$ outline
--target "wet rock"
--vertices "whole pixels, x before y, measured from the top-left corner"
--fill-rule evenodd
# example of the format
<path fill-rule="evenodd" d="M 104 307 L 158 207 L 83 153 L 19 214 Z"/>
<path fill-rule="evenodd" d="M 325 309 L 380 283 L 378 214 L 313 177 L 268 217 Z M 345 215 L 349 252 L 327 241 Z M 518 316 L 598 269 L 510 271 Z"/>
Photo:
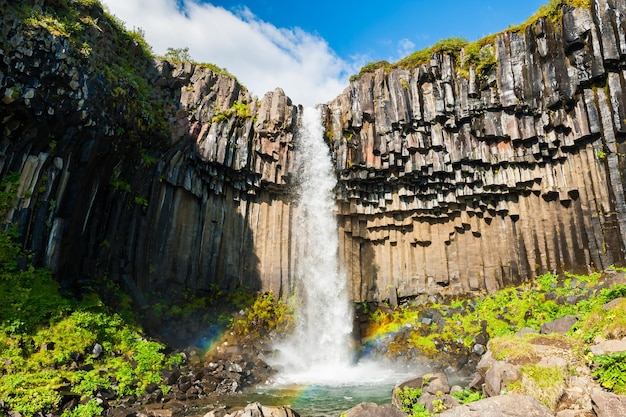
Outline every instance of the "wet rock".
<path fill-rule="evenodd" d="M 247 405 L 244 409 L 225 415 L 228 417 L 299 417 L 299 414 L 291 408 L 287 406 L 264 406 L 259 403 L 254 403 Z"/>
<path fill-rule="evenodd" d="M 399 393 L 403 391 L 405 388 L 418 389 L 422 390 L 423 394 L 420 400 L 423 398 L 424 404 L 430 404 L 435 399 L 442 399 L 444 394 L 450 394 L 450 386 L 447 377 L 444 373 L 427 373 L 396 384 L 392 391 L 392 404 L 399 409 L 403 408 Z"/>
<path fill-rule="evenodd" d="M 113 408 L 108 409 L 106 415 L 108 417 L 133 417 L 137 416 L 137 411 L 131 408 L 129 408 L 125 406 L 117 406 Z"/>
<path fill-rule="evenodd" d="M 357 405 L 353 407 L 345 412 L 345 417 L 405 417 L 407 414 L 401 411 L 397 408 L 390 405 L 378 405 L 374 403 L 369 403 L 365 402 Z"/>

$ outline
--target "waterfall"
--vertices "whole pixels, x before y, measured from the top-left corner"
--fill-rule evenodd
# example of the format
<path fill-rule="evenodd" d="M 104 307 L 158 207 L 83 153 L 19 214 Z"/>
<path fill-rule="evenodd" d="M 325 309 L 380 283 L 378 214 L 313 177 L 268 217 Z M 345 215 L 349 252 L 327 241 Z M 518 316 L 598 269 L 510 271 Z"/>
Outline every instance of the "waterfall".
<path fill-rule="evenodd" d="M 277 360 L 286 378 L 301 382 L 321 381 L 334 382 L 352 365 L 351 337 L 353 316 L 345 276 L 341 272 L 338 259 L 339 242 L 335 214 L 337 210 L 334 194 L 336 179 L 328 148 L 323 139 L 324 132 L 320 109 L 306 108 L 302 115 L 298 146 L 297 177 L 299 196 L 299 217 L 297 221 L 297 238 L 300 246 L 296 269 L 298 280 L 297 296 L 298 300 L 296 329 L 290 337 L 278 347 L 279 354 Z"/>

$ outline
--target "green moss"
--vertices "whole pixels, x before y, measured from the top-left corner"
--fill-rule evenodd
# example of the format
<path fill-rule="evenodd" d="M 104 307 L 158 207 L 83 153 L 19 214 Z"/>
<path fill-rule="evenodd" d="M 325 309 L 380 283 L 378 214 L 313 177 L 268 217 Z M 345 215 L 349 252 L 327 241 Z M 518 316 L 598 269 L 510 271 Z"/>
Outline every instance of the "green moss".
<path fill-rule="evenodd" d="M 236 101 L 230 108 L 221 112 L 215 114 L 211 119 L 211 123 L 217 123 L 222 122 L 226 120 L 231 117 L 234 113 L 238 118 L 242 119 L 251 118 L 252 116 L 249 105 L 243 102 Z"/>
<path fill-rule="evenodd" d="M 460 51 L 469 43 L 465 38 L 452 37 L 440 41 L 430 47 L 417 51 L 395 63 L 393 66 L 401 68 L 411 68 L 428 63 L 433 55 L 439 53 L 439 54 L 450 55 L 454 57 L 456 62 L 459 62 Z"/>

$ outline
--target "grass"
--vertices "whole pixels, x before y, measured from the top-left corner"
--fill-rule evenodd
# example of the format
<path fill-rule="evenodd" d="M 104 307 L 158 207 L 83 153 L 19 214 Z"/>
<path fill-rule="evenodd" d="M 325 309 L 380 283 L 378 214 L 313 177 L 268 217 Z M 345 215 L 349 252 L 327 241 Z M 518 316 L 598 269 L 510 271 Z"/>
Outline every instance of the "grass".
<path fill-rule="evenodd" d="M 513 391 L 519 390 L 519 393 L 534 397 L 549 408 L 555 410 L 559 400 L 560 400 L 566 387 L 565 374 L 562 368 L 555 366 L 540 366 L 536 364 L 523 366 L 521 369 L 521 380 L 518 388 Z"/>
<path fill-rule="evenodd" d="M 515 364 L 522 364 L 535 363 L 540 359 L 540 355 L 529 341 L 515 336 L 503 336 L 491 339 L 489 345 L 494 358 L 498 360 L 503 360 L 505 359 L 509 362 Z"/>

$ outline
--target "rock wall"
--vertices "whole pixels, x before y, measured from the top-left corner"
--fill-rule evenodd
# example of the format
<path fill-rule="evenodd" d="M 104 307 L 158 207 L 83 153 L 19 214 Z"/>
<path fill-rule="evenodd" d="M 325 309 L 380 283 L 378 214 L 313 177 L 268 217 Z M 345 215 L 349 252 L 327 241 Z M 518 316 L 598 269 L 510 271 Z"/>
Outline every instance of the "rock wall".
<path fill-rule="evenodd" d="M 107 277 L 131 293 L 143 305 L 160 298 L 174 300 L 188 292 L 203 293 L 245 285 L 286 296 L 295 292 L 294 264 L 302 250 L 294 225 L 299 214 L 292 187 L 297 153 L 297 130 L 300 111 L 279 88 L 258 100 L 231 76 L 212 66 L 166 62 L 148 55 L 136 35 L 125 31 L 95 3 L 28 0 L 19 5 L 0 1 L 3 11 L 0 29 L 0 74 L 1 172 L 0 217 L 17 228 L 37 263 L 51 267 L 61 282 L 70 287 L 89 285 L 94 278 Z M 428 293 L 483 291 L 526 280 L 548 271 L 597 269 L 624 262 L 626 222 L 623 173 L 626 131 L 626 5 L 618 0 L 594 0 L 592 10 L 566 8 L 561 24 L 543 18 L 520 32 L 504 33 L 496 37 L 497 70 L 483 77 L 470 68 L 468 79 L 459 76 L 453 57 L 435 54 L 428 65 L 365 74 L 323 108 L 328 140 L 340 180 L 338 189 L 340 254 L 356 302 Z M 56 22 L 73 18 L 80 22 L 72 34 Z"/>
<path fill-rule="evenodd" d="M 614 0 L 594 0 L 592 9 L 564 7 L 562 23 L 541 18 L 521 31 L 498 34 L 494 42 L 498 69 L 480 78 L 471 67 L 468 78 L 460 77 L 452 56 L 434 54 L 429 64 L 411 69 L 380 69 L 363 75 L 326 107 L 339 182 L 341 253 L 351 280 L 354 300 L 367 300 L 424 293 L 461 293 L 493 289 L 526 280 L 549 271 L 586 271 L 623 263 L 626 238 L 626 211 L 623 180 L 626 131 L 626 2 Z"/>
<path fill-rule="evenodd" d="M 6 193 L 2 195 L 2 217 L 17 228 L 26 247 L 33 251 L 36 262 L 50 267 L 62 283 L 73 289 L 105 276 L 131 293 L 134 299 L 145 305 L 152 299 L 178 299 L 190 292 L 202 293 L 245 285 L 287 296 L 291 283 L 298 242 L 291 238 L 294 206 L 289 184 L 293 165 L 293 145 L 299 111 L 279 88 L 257 100 L 229 74 L 212 66 L 169 62 L 153 58 L 143 49 L 140 41 L 97 5 L 87 6 L 72 1 L 69 13 L 60 2 L 33 0 L 20 5 L 8 4 L 1 20 L 0 117 L 3 127 L 1 169 Z M 82 29 L 68 35 L 53 23 L 69 17 L 80 20 Z"/>

